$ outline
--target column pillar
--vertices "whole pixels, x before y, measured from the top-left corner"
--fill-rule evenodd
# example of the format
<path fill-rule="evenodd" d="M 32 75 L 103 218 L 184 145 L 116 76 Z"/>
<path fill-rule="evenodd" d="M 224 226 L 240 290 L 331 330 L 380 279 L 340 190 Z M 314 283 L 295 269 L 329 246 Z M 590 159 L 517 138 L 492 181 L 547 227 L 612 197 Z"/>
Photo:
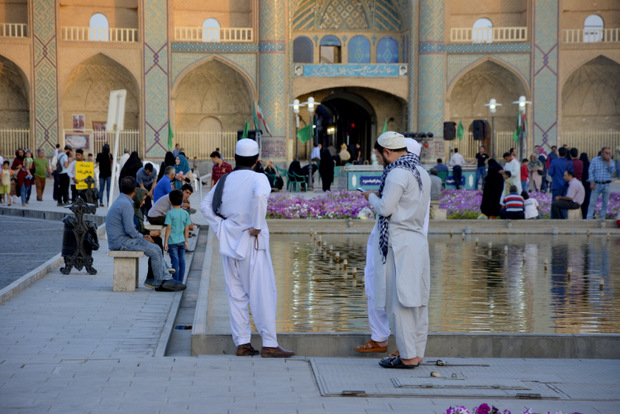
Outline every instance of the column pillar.
<path fill-rule="evenodd" d="M 31 118 L 32 132 L 35 136 L 30 138 L 30 142 L 34 144 L 33 149 L 43 148 L 48 155 L 52 153 L 57 143 L 62 143 L 60 138 L 58 116 L 59 118 L 58 98 L 57 65 L 56 4 L 55 0 L 38 0 L 29 3 L 31 7 L 32 34 L 33 44 L 33 101 Z"/>
<path fill-rule="evenodd" d="M 286 136 L 288 115 L 290 111 L 288 105 L 289 68 L 287 63 L 286 46 L 286 19 L 288 15 L 288 2 L 284 0 L 259 0 L 259 102 L 271 131 L 272 135 L 264 134 L 262 138 L 262 158 L 283 161 L 287 159 L 287 145 Z"/>
<path fill-rule="evenodd" d="M 169 100 L 169 60 L 168 18 L 169 14 L 168 0 L 142 0 L 142 21 L 143 33 L 142 37 L 143 53 L 143 100 L 142 104 L 143 122 L 142 135 L 145 141 L 145 158 L 163 158 L 168 148 Z"/>
<path fill-rule="evenodd" d="M 403 47 L 407 48 L 408 66 L 408 75 L 409 85 L 407 123 L 407 131 L 417 131 L 418 119 L 418 115 L 417 111 L 418 105 L 417 100 L 418 72 L 417 68 L 418 50 L 418 27 L 417 23 L 418 17 L 418 1 L 414 0 L 409 0 L 409 13 L 407 17 L 409 30 L 409 39 Z"/>
<path fill-rule="evenodd" d="M 543 145 L 548 151 L 552 145 L 557 145 L 557 132 L 558 104 L 559 95 L 558 86 L 558 25 L 559 17 L 558 2 L 554 0 L 538 0 L 532 2 L 533 12 L 533 93 L 532 98 L 533 106 L 532 117 L 533 145 Z"/>
<path fill-rule="evenodd" d="M 444 0 L 419 0 L 419 44 L 418 55 L 419 63 L 417 108 L 418 118 L 418 132 L 431 132 L 436 136 L 443 136 L 445 75 L 444 24 Z"/>

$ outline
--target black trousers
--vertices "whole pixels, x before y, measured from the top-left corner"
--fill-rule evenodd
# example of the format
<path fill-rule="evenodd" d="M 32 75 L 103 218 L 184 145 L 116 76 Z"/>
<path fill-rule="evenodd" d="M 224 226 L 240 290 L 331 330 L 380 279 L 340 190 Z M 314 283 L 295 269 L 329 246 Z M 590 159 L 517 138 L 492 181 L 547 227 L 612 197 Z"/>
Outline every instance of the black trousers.
<path fill-rule="evenodd" d="M 455 183 L 456 189 L 460 189 L 462 178 L 462 167 L 456 164 L 453 168 L 453 177 L 455 181 Z"/>
<path fill-rule="evenodd" d="M 68 174 L 59 174 L 59 178 L 60 184 L 59 189 L 58 202 L 67 204 L 70 200 L 69 195 L 70 179 Z"/>
<path fill-rule="evenodd" d="M 580 205 L 572 201 L 566 200 L 556 200 L 552 202 L 551 211 L 551 219 L 563 219 L 564 217 L 561 210 L 566 210 L 579 209 Z"/>

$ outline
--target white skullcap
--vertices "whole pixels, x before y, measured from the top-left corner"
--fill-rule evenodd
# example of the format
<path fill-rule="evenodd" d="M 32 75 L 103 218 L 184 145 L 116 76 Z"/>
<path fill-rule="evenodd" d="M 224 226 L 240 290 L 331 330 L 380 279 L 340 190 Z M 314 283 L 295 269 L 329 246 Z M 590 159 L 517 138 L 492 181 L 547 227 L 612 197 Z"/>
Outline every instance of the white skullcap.
<path fill-rule="evenodd" d="M 405 148 L 407 147 L 406 143 L 405 138 L 402 134 L 392 131 L 388 131 L 380 135 L 378 139 L 378 143 L 384 148 L 393 150 L 398 149 Z"/>
<path fill-rule="evenodd" d="M 243 138 L 237 142 L 236 147 L 235 154 L 240 156 L 249 157 L 258 155 L 259 151 L 258 145 L 256 141 L 247 138 Z"/>
<path fill-rule="evenodd" d="M 421 151 L 421 144 L 418 143 L 415 139 L 409 138 L 405 138 L 406 144 L 406 145 L 408 152 L 412 153 L 418 156 L 419 158 Z"/>

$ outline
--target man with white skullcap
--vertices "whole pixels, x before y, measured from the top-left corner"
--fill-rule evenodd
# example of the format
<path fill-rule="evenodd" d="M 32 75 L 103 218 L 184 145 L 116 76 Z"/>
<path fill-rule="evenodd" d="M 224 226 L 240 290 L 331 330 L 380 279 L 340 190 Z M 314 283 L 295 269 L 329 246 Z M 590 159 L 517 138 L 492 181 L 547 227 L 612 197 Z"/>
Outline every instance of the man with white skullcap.
<path fill-rule="evenodd" d="M 252 170 L 258 159 L 258 146 L 255 141 L 247 138 L 237 141 L 235 153 L 236 168 L 230 173 L 223 175 L 201 203 L 201 210 L 207 221 L 218 237 L 229 301 L 229 308 L 232 333 L 237 356 L 251 356 L 259 353 L 250 343 L 251 333 L 249 306 L 258 332 L 261 336 L 263 348 L 260 352 L 262 357 L 291 357 L 295 353 L 284 349 L 278 345 L 276 333 L 276 309 L 277 295 L 273 268 L 269 250 L 269 232 L 266 220 L 267 202 L 272 189 L 266 175 L 257 173 Z"/>
<path fill-rule="evenodd" d="M 371 331 L 371 339 L 362 345 L 355 347 L 355 351 L 362 353 L 383 353 L 387 352 L 388 339 L 391 333 L 389 326 L 389 321 L 385 309 L 377 309 L 374 298 L 374 274 L 375 252 L 374 246 L 376 241 L 376 232 L 374 227 L 367 242 L 366 263 L 364 269 L 364 281 L 365 291 L 367 298 L 367 308 L 369 323 L 369 327 Z M 407 151 L 419 157 L 421 152 L 421 145 L 415 140 L 411 138 L 405 138 Z M 427 213 L 423 229 L 425 235 L 427 235 L 429 215 Z"/>
<path fill-rule="evenodd" d="M 363 193 L 377 213 L 377 220 L 374 230 L 374 281 L 373 285 L 374 305 L 377 309 L 385 309 L 390 326 L 395 335 L 400 355 L 382 359 L 379 365 L 385 368 L 415 368 L 423 361 L 428 330 L 428 301 L 430 289 L 430 261 L 425 226 L 427 219 L 430 200 L 430 178 L 422 166 L 417 155 L 408 152 L 406 140 L 403 135 L 390 131 L 381 135 L 375 144 L 375 149 L 381 162 L 385 167 L 378 192 L 372 191 Z M 387 346 L 387 340 L 376 344 Z"/>

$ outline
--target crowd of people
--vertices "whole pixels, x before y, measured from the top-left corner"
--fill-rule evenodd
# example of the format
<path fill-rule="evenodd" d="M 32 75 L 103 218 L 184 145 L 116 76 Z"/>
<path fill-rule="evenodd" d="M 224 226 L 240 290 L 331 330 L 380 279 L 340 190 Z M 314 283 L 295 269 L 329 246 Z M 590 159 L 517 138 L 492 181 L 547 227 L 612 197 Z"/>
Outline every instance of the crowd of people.
<path fill-rule="evenodd" d="M 552 196 L 551 219 L 563 219 L 567 217 L 567 210 L 581 210 L 581 214 L 584 219 L 594 219 L 597 201 L 602 198 L 602 207 L 597 219 L 604 219 L 607 211 L 612 177 L 616 172 L 615 164 L 611 159 L 611 151 L 609 147 L 602 148 L 597 157 L 590 161 L 586 152 L 579 154 L 578 148 L 573 148 L 552 146 L 551 151 L 548 155 L 542 146 L 536 145 L 534 154 L 519 161 L 514 147 L 504 154 L 502 166 L 487 154 L 485 147 L 481 146 L 476 158 L 468 164 L 456 148 L 449 164 L 453 170 L 453 176 L 457 190 L 463 185 L 462 166 L 470 164 L 477 164 L 474 186 L 476 190 L 480 182 L 483 193 L 480 211 L 489 218 L 531 219 L 540 218 L 538 202 L 528 193 L 535 192 L 550 192 Z M 432 168 L 436 172 L 448 172 L 450 168 L 437 158 L 437 164 Z"/>

